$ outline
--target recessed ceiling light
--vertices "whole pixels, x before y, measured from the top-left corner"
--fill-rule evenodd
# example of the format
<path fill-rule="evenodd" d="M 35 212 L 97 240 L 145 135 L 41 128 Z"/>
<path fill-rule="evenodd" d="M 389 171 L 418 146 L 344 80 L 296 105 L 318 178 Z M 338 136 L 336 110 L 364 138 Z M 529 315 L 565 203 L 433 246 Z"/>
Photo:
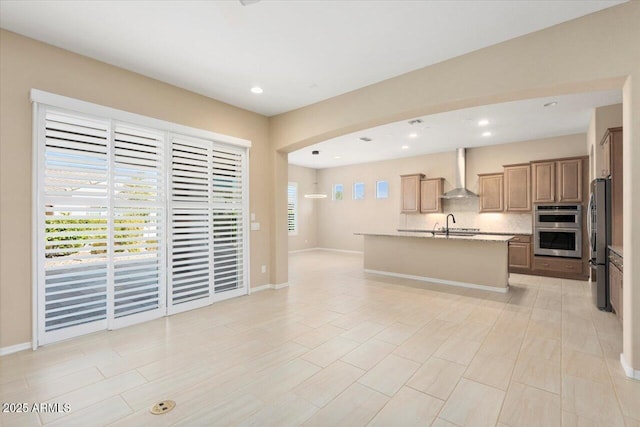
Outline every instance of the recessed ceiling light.
<path fill-rule="evenodd" d="M 489 121 L 486 119 L 481 119 L 483 120 L 479 120 L 478 123 L 479 126 L 485 126 L 489 124 Z"/>
<path fill-rule="evenodd" d="M 416 133 L 412 133 L 407 136 L 410 138 L 415 138 L 419 135 Z"/>
<path fill-rule="evenodd" d="M 334 156 L 334 159 L 339 159 L 342 157 L 340 156 Z"/>
<path fill-rule="evenodd" d="M 488 137 L 492 135 L 492 133 L 488 131 L 487 132 L 483 132 L 482 135 L 484 137 Z"/>
<path fill-rule="evenodd" d="M 313 150 L 312 153 L 312 155 L 318 155 L 321 153 L 317 150 Z"/>
<path fill-rule="evenodd" d="M 263 93 L 263 89 L 261 87 L 255 86 L 250 89 L 252 93 L 256 94 L 260 94 Z"/>
<path fill-rule="evenodd" d="M 552 107 L 558 105 L 558 102 L 556 101 L 552 101 L 554 102 L 550 102 L 543 105 L 545 107 Z"/>
<path fill-rule="evenodd" d="M 401 149 L 406 150 L 410 148 L 408 145 L 403 145 L 402 144 Z"/>

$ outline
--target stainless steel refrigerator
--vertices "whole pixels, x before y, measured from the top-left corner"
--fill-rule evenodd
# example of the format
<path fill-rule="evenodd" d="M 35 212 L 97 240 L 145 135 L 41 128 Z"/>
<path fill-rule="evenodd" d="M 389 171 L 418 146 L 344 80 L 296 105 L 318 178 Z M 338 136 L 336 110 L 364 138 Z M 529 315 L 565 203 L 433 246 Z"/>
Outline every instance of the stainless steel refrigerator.
<path fill-rule="evenodd" d="M 611 311 L 609 284 L 608 257 L 608 247 L 611 243 L 611 184 L 610 179 L 596 179 L 591 182 L 591 189 L 588 210 L 587 214 L 590 245 L 590 263 L 592 270 L 592 275 L 591 279 L 592 287 L 592 294 L 595 304 L 600 310 Z"/>

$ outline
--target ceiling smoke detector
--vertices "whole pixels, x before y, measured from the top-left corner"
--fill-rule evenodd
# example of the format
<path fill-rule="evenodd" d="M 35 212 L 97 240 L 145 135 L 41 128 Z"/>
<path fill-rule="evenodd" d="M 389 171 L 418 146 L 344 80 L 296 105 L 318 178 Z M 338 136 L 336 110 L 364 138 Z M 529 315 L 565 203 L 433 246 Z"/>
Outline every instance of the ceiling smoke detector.
<path fill-rule="evenodd" d="M 359 139 L 362 141 L 367 142 L 371 142 L 372 140 L 371 138 L 367 137 L 360 137 Z"/>
<path fill-rule="evenodd" d="M 415 119 L 408 121 L 409 126 L 410 125 L 414 125 L 423 123 L 424 122 L 420 119 Z"/>
<path fill-rule="evenodd" d="M 312 155 L 318 155 L 320 154 L 319 150 L 313 150 L 312 153 Z"/>

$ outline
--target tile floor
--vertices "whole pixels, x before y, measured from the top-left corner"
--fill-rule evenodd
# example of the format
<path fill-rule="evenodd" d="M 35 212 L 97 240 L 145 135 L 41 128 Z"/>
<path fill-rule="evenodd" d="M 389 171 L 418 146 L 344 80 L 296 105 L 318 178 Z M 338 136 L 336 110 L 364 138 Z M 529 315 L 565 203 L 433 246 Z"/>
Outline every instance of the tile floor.
<path fill-rule="evenodd" d="M 612 314 L 599 312 L 592 306 L 587 282 L 512 275 L 510 292 L 506 295 L 416 282 L 362 273 L 362 256 L 316 251 L 290 255 L 290 287 L 275 291 L 266 291 L 117 331 L 103 332 L 0 358 L 0 402 L 41 402 L 70 404 L 71 413 L 1 414 L 0 425 L 120 426 L 173 425 L 312 426 L 357 425 L 508 426 L 640 426 L 640 383 L 627 379 L 620 368 L 621 327 Z M 175 410 L 159 417 L 149 414 L 150 406 L 163 398 L 177 401 Z"/>

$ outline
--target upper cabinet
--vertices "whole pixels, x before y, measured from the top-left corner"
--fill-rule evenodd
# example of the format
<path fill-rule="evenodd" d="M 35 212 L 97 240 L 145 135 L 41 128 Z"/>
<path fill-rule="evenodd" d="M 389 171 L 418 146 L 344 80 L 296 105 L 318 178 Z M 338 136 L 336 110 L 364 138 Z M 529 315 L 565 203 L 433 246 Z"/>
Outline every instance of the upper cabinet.
<path fill-rule="evenodd" d="M 431 179 L 425 179 L 420 181 L 420 213 L 442 213 L 442 204 L 440 196 L 443 194 L 443 178 L 435 178 Z"/>
<path fill-rule="evenodd" d="M 602 149 L 603 159 L 602 168 L 600 176 L 603 178 L 608 178 L 611 174 L 611 169 L 612 147 L 612 132 L 609 130 L 607 130 L 601 142 L 600 142 Z"/>
<path fill-rule="evenodd" d="M 401 175 L 401 213 L 418 213 L 420 210 L 420 195 L 421 191 L 420 184 L 421 179 L 424 178 L 424 174 L 412 174 L 408 175 Z"/>
<path fill-rule="evenodd" d="M 581 203 L 583 190 L 583 164 L 584 158 L 574 158 L 570 159 L 563 159 L 555 161 L 531 162 L 531 169 L 533 188 L 533 203 L 572 202 Z"/>
<path fill-rule="evenodd" d="M 583 177 L 582 168 L 583 161 L 580 157 L 579 159 L 561 160 L 557 162 L 557 202 L 582 202 L 582 186 L 583 184 L 582 175 Z"/>
<path fill-rule="evenodd" d="M 623 180 L 622 176 L 623 172 L 623 140 L 622 127 L 612 128 L 607 130 L 601 143 L 605 151 L 604 163 L 603 167 L 607 172 L 606 176 L 610 176 L 611 182 L 612 244 L 618 246 L 622 247 L 623 221 Z M 609 156 L 605 155 L 608 151 Z"/>
<path fill-rule="evenodd" d="M 531 164 L 532 170 L 533 196 L 533 203 L 554 202 L 555 200 L 555 162 L 551 161 L 549 162 L 535 162 Z"/>
<path fill-rule="evenodd" d="M 504 206 L 503 202 L 504 196 L 504 192 L 503 173 L 496 173 L 494 174 L 479 174 L 479 204 L 480 212 L 500 212 L 504 211 Z"/>
<path fill-rule="evenodd" d="M 504 167 L 504 204 L 506 212 L 526 212 L 531 210 L 531 166 L 528 162 L 527 164 L 509 165 Z"/>

